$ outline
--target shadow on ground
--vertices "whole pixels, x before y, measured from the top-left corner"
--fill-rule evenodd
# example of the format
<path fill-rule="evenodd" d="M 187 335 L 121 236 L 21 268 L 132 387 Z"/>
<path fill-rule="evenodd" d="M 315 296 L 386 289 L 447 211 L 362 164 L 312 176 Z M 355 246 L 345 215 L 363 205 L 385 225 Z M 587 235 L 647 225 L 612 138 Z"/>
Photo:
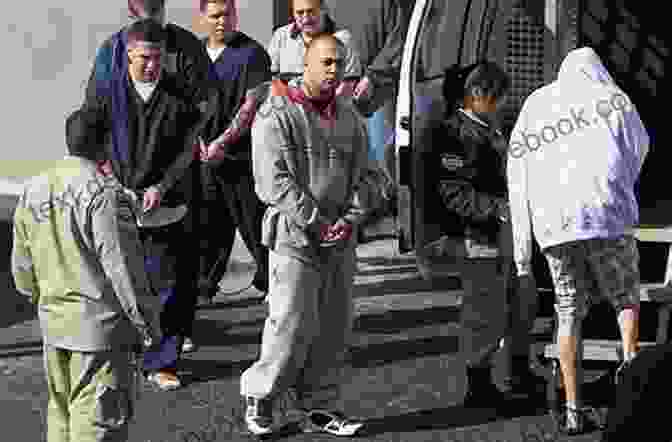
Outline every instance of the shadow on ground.
<path fill-rule="evenodd" d="M 544 414 L 544 410 L 539 407 L 535 407 L 520 401 L 512 401 L 500 410 L 492 408 L 473 409 L 457 405 L 449 407 L 421 410 L 399 415 L 387 416 L 380 418 L 368 420 L 362 429 L 361 436 L 370 437 L 382 434 L 389 434 L 410 433 L 420 431 L 442 430 L 481 425 L 501 419 Z"/>
<path fill-rule="evenodd" d="M 520 401 L 506 403 L 506 407 L 499 410 L 492 408 L 466 408 L 460 405 L 446 407 L 420 410 L 398 415 L 393 415 L 370 419 L 366 420 L 362 429 L 354 436 L 360 440 L 388 434 L 412 433 L 422 431 L 437 431 L 479 426 L 503 419 L 508 419 L 525 416 L 540 416 L 546 413 L 541 407 L 535 407 Z M 287 424 L 281 431 L 262 439 L 266 441 L 286 439 L 301 433 L 301 427 L 296 423 Z"/>

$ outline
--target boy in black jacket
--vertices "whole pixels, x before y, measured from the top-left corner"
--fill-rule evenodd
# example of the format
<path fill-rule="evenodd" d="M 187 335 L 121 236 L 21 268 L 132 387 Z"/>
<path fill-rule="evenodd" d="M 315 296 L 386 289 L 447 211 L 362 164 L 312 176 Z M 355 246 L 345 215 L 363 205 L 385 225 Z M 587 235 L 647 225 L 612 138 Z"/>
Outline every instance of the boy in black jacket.
<path fill-rule="evenodd" d="M 513 244 L 509 216 L 506 174 L 507 140 L 499 129 L 495 118 L 500 100 L 508 91 L 510 80 L 505 72 L 494 63 L 483 61 L 465 68 L 451 68 L 446 73 L 443 90 L 448 112 L 434 139 L 444 140 L 436 150 L 435 175 L 439 177 L 438 195 L 449 212 L 444 218 L 443 231 L 449 236 L 459 239 L 457 254 L 461 259 L 461 273 L 465 295 L 462 304 L 460 348 L 467 364 L 468 388 L 465 406 L 485 406 L 496 403 L 503 397 L 491 378 L 492 358 L 501 340 L 508 335 L 511 339 L 512 375 L 508 380 L 511 393 L 533 394 L 540 381 L 529 369 L 529 335 L 536 311 L 536 283 L 531 277 L 516 281 L 512 273 Z M 513 299 L 507 299 L 507 293 L 514 293 Z M 509 301 L 513 305 L 509 312 Z"/>

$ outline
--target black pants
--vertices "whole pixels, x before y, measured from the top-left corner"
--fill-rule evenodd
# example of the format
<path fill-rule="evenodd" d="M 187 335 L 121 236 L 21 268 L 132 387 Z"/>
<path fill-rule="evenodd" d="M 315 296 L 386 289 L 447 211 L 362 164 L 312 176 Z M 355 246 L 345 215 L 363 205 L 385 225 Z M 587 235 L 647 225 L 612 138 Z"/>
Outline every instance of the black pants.
<path fill-rule="evenodd" d="M 244 242 L 255 261 L 257 268 L 253 282 L 256 289 L 266 292 L 268 285 L 268 251 L 261 243 L 261 230 L 265 206 L 258 198 L 255 192 L 251 166 L 242 162 L 229 161 L 216 168 L 205 166 L 203 172 L 206 191 L 200 210 L 200 250 L 199 291 L 206 296 L 213 296 L 217 290 L 217 285 L 224 275 L 233 249 L 236 229 L 238 229 Z"/>
<path fill-rule="evenodd" d="M 149 370 L 166 369 L 175 369 L 180 356 L 182 337 L 190 335 L 195 311 L 196 275 L 197 268 L 193 258 L 195 250 L 188 226 L 188 219 L 162 227 L 140 229 L 140 236 L 145 252 L 145 265 L 152 287 L 161 298 L 162 309 L 160 319 L 163 336 L 162 344 L 155 351 L 145 354 L 145 368 Z"/>

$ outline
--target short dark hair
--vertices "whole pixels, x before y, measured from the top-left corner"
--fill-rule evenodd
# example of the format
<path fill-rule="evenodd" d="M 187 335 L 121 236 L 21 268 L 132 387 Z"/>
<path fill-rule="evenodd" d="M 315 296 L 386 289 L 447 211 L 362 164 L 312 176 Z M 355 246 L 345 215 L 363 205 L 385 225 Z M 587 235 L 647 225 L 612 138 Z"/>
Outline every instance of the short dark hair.
<path fill-rule="evenodd" d="M 135 22 L 130 25 L 127 31 L 128 35 L 128 42 L 139 41 L 160 44 L 164 44 L 166 37 L 164 29 L 162 25 L 156 21 L 150 18 L 142 19 Z"/>
<path fill-rule="evenodd" d="M 511 85 L 511 81 L 509 75 L 496 63 L 489 61 L 484 61 L 477 64 L 471 71 L 466 78 L 464 88 L 464 92 L 465 96 L 476 95 L 480 94 L 497 98 L 504 96 L 508 91 Z"/>
<path fill-rule="evenodd" d="M 449 106 L 469 96 L 481 95 L 499 98 L 505 95 L 511 87 L 511 80 L 509 76 L 500 66 L 493 62 L 489 61 L 481 61 L 465 67 L 454 65 L 445 70 L 444 74 L 443 91 L 444 98 Z"/>
<path fill-rule="evenodd" d="M 86 158 L 94 161 L 106 158 L 104 145 L 103 144 L 109 129 L 103 114 L 97 108 L 84 106 L 70 114 L 66 120 L 66 142 L 69 154 L 75 156 Z"/>
<path fill-rule="evenodd" d="M 205 13 L 207 6 L 209 3 L 218 4 L 231 4 L 231 6 L 235 8 L 235 3 L 231 0 L 199 0 L 199 10 L 201 13 Z"/>

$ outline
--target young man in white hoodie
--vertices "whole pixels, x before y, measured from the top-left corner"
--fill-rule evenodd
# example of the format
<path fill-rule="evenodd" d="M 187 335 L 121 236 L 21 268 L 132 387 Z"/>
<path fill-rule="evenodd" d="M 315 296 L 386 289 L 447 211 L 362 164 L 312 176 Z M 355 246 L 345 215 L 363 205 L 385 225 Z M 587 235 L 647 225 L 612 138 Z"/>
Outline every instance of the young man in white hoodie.
<path fill-rule="evenodd" d="M 532 232 L 548 261 L 555 286 L 559 356 L 567 402 L 563 430 L 571 435 L 584 431 L 584 421 L 577 386 L 577 370 L 580 360 L 576 350 L 580 349 L 581 322 L 598 296 L 606 297 L 617 312 L 626 364 L 636 355 L 638 336 L 639 290 L 638 251 L 632 228 L 638 223 L 638 206 L 633 190 L 649 147 L 649 136 L 632 102 L 613 80 L 592 48 L 580 48 L 570 52 L 561 64 L 557 80 L 533 92 L 524 104 L 511 137 L 508 166 L 509 197 L 514 239 L 514 256 L 519 276 L 531 273 Z"/>

